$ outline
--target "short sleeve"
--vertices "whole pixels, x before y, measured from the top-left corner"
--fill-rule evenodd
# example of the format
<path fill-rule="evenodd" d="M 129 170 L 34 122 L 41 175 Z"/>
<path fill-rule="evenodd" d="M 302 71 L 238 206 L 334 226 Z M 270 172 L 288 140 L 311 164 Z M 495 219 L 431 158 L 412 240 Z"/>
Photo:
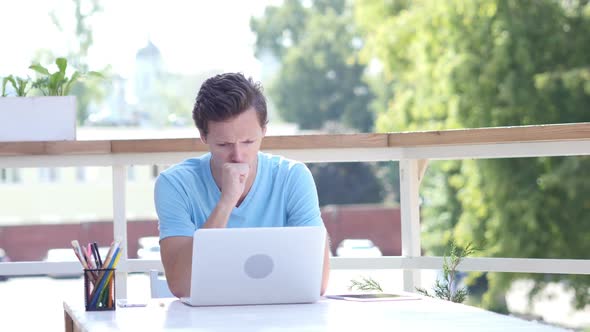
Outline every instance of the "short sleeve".
<path fill-rule="evenodd" d="M 190 207 L 185 197 L 173 185 L 164 174 L 160 174 L 156 180 L 154 193 L 155 206 L 159 221 L 160 240 L 172 236 L 193 236 L 194 232 L 196 228 L 190 217 Z"/>
<path fill-rule="evenodd" d="M 323 222 L 321 216 L 317 191 L 315 183 L 312 175 L 308 168 L 303 163 L 297 163 L 291 168 L 287 188 L 287 226 L 323 226 Z"/>

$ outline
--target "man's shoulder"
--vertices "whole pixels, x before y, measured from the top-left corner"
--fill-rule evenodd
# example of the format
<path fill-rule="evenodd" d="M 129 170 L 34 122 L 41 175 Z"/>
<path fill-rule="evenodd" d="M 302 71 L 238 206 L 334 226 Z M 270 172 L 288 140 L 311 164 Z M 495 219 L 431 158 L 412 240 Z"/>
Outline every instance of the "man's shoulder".
<path fill-rule="evenodd" d="M 307 168 L 306 167 L 305 164 L 299 161 L 287 158 L 283 156 L 260 152 L 260 158 L 259 160 L 263 162 L 265 168 L 270 171 L 275 172 L 291 172 Z"/>
<path fill-rule="evenodd" d="M 199 174 L 207 164 L 210 155 L 206 154 L 200 157 L 187 159 L 177 164 L 175 164 L 161 172 L 160 175 L 170 178 L 182 178 L 186 176 L 194 176 Z"/>
<path fill-rule="evenodd" d="M 306 165 L 302 162 L 284 157 L 279 155 L 274 155 L 266 153 L 261 153 L 261 159 L 263 164 L 262 171 L 267 177 L 274 179 L 274 183 L 286 181 L 288 182 L 292 181 L 296 181 L 302 177 L 304 177 L 310 172 Z"/>

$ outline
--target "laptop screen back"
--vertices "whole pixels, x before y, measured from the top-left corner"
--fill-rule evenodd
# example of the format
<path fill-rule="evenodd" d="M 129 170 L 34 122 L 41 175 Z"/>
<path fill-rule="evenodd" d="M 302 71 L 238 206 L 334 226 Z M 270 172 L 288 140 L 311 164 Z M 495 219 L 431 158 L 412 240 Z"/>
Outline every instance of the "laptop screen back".
<path fill-rule="evenodd" d="M 187 303 L 193 305 L 228 305 L 253 304 L 298 303 L 314 302 L 319 299 L 321 286 L 323 262 L 326 239 L 325 227 L 274 227 L 272 228 L 244 228 L 200 229 L 195 232 L 193 246 L 193 262 L 191 280 L 191 296 Z"/>

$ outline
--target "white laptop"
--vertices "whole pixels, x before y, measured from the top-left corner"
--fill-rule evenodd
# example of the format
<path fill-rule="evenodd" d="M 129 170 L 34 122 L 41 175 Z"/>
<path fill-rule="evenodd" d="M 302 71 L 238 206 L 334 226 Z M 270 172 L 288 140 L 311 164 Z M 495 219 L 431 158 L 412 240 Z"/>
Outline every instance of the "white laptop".
<path fill-rule="evenodd" d="M 326 237 L 325 227 L 311 227 L 232 228 L 214 229 L 199 229 L 194 234 L 191 283 L 190 297 L 181 299 L 184 303 L 194 306 L 299 303 L 309 303 L 318 301 L 320 294 Z"/>

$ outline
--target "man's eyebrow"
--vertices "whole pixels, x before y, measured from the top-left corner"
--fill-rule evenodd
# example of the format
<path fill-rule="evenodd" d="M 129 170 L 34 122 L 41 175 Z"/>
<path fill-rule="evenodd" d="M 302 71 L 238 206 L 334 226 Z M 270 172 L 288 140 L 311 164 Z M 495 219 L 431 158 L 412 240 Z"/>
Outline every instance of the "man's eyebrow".
<path fill-rule="evenodd" d="M 233 144 L 236 143 L 228 140 L 222 139 L 218 139 L 214 140 L 216 144 Z M 245 138 L 237 140 L 237 142 L 251 141 L 255 141 L 258 139 L 255 137 L 247 137 L 249 138 Z"/>
<path fill-rule="evenodd" d="M 232 143 L 228 141 L 223 139 L 217 139 L 213 140 L 215 144 L 223 144 Z"/>

